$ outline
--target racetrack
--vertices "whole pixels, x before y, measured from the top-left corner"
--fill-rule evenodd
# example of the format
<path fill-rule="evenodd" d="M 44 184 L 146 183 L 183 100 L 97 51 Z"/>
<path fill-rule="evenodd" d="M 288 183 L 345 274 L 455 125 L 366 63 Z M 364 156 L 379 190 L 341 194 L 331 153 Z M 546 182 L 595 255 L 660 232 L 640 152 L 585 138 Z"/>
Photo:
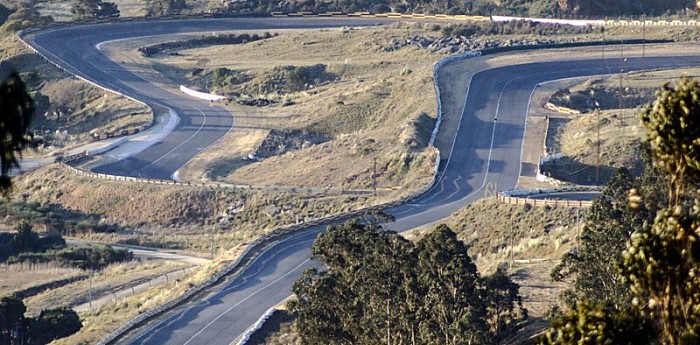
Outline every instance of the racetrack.
<path fill-rule="evenodd" d="M 605 74 L 620 71 L 623 62 L 618 59 L 551 61 L 487 69 L 472 76 L 460 125 L 453 140 L 453 147 L 439 148 L 444 152 L 450 152 L 450 157 L 441 163 L 438 180 L 432 189 L 412 203 L 387 210 L 398 219 L 389 227 L 399 231 L 438 221 L 483 195 L 489 183 L 497 184 L 501 190 L 515 187 L 520 171 L 521 148 L 529 99 L 537 84 L 550 80 L 580 76 Z M 82 26 L 40 33 L 27 37 L 34 47 L 68 69 L 88 79 L 146 102 L 173 108 L 182 118 L 174 131 L 159 143 L 130 158 L 100 168 L 102 172 L 157 178 L 168 178 L 189 159 L 224 135 L 234 123 L 234 118 L 226 111 L 203 102 L 164 90 L 123 69 L 118 63 L 110 61 L 96 49 L 95 45 L 103 41 L 139 36 L 198 31 L 216 31 L 238 29 L 265 29 L 381 24 L 382 20 L 320 19 L 268 19 L 221 19 L 122 23 Z M 291 285 L 304 269 L 313 265 L 309 260 L 309 246 L 323 226 L 319 226 L 278 242 L 264 251 L 243 274 L 223 284 L 203 300 L 188 303 L 149 323 L 144 329 L 123 340 L 124 343 L 149 344 L 228 344 L 241 334 L 266 310 L 289 295 Z M 698 66 L 700 57 L 673 57 L 628 58 L 624 65 L 625 71 L 644 69 Z"/>

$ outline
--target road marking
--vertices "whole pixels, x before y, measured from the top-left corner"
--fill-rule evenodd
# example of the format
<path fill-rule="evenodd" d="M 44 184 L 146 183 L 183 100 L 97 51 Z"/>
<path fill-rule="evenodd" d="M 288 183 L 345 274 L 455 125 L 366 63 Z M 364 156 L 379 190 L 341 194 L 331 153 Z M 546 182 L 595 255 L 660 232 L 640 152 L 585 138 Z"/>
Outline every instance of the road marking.
<path fill-rule="evenodd" d="M 279 244 L 288 241 L 293 240 L 299 237 L 307 235 L 318 230 L 313 227 L 312 228 L 299 233 L 288 237 L 270 244 L 267 248 L 257 255 L 249 265 L 251 265 L 257 261 L 265 254 L 274 249 Z M 165 318 L 148 329 L 134 339 L 136 341 L 144 337 L 162 325 L 170 320 L 174 317 L 179 315 L 179 313 L 175 313 Z M 229 287 L 225 286 L 220 290 L 209 294 L 208 298 L 216 294 L 226 290 Z M 279 249 L 283 250 L 294 245 L 293 244 L 287 247 Z M 243 275 L 245 271 L 240 273 L 239 277 L 236 277 L 236 279 Z M 305 243 L 309 241 L 305 241 L 301 243 Z"/>
<path fill-rule="evenodd" d="M 271 286 L 284 278 L 288 276 L 311 260 L 307 259 L 301 263 L 285 274 L 255 291 L 232 306 L 221 313 L 185 342 L 183 345 L 188 345 L 191 341 L 224 315 L 233 309 L 246 301 L 258 293 L 267 288 Z"/>

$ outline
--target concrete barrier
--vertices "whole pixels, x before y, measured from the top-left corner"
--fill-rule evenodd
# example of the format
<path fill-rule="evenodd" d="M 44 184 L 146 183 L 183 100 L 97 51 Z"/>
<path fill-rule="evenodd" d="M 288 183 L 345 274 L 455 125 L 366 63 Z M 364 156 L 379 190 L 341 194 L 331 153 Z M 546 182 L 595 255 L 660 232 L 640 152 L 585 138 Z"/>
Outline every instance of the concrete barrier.
<path fill-rule="evenodd" d="M 227 98 L 224 96 L 210 94 L 193 90 L 188 88 L 183 85 L 180 85 L 179 89 L 184 93 L 190 96 L 204 100 L 209 101 L 217 101 L 224 100 Z"/>

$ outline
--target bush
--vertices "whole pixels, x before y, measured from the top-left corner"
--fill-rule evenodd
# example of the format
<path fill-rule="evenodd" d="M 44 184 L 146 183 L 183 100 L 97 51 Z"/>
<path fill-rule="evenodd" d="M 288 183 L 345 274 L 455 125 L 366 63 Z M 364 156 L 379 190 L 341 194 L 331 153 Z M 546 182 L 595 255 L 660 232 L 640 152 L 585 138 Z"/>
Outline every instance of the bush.
<path fill-rule="evenodd" d="M 42 253 L 22 253 L 13 258 L 9 258 L 11 262 L 31 262 L 36 263 L 55 262 L 62 266 L 96 270 L 101 269 L 111 264 L 121 262 L 128 261 L 133 259 L 133 254 L 127 250 L 121 249 L 115 249 L 105 246 L 99 246 L 77 247 L 68 247 L 58 250 L 53 250 Z"/>
<path fill-rule="evenodd" d="M 28 331 L 28 336 L 27 343 L 32 345 L 47 344 L 57 339 L 64 338 L 77 332 L 81 329 L 82 324 L 76 312 L 68 308 L 60 308 L 56 309 L 42 310 L 39 316 L 29 320 Z"/>
<path fill-rule="evenodd" d="M 243 44 L 269 38 L 276 36 L 277 34 L 273 35 L 267 32 L 262 35 L 252 34 L 254 35 L 245 34 L 237 35 L 233 34 L 225 35 L 218 35 L 180 41 L 167 42 L 140 47 L 138 50 L 145 56 L 147 57 L 162 53 L 169 50 L 182 49 L 188 49 L 212 45 Z"/>

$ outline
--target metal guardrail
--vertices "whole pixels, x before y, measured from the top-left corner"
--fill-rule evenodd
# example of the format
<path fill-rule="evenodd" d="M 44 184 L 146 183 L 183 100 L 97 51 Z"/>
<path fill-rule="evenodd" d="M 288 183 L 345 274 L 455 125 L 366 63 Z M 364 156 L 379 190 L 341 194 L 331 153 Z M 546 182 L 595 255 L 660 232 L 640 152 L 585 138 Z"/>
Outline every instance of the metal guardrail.
<path fill-rule="evenodd" d="M 499 192 L 497 196 L 497 200 L 502 203 L 514 205 L 519 205 L 528 204 L 532 206 L 556 206 L 575 208 L 590 207 L 594 201 L 582 200 L 571 200 L 549 199 L 536 199 L 530 198 L 530 196 L 554 193 L 560 193 L 567 192 L 571 193 L 580 192 L 591 192 L 602 191 L 603 187 L 597 186 L 574 186 L 576 187 L 571 187 L 552 189 L 520 190 L 508 190 Z"/>
<path fill-rule="evenodd" d="M 497 198 L 499 202 L 506 204 L 517 205 L 521 205 L 528 204 L 532 206 L 547 206 L 558 207 L 579 208 L 590 207 L 593 203 L 592 201 L 570 200 L 546 199 L 534 199 L 502 195 L 498 195 Z"/>

